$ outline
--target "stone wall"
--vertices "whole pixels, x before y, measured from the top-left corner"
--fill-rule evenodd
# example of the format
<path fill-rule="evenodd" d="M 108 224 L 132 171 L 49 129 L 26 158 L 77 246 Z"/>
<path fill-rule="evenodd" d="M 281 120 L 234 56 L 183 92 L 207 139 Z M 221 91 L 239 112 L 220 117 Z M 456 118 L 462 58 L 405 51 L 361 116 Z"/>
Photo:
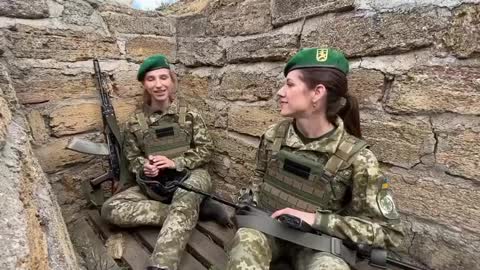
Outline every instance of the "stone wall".
<path fill-rule="evenodd" d="M 78 182 L 99 175 L 105 168 L 105 162 L 64 149 L 72 135 L 98 139 L 101 126 L 97 95 L 92 77 L 92 57 L 99 57 L 102 69 L 109 73 L 110 84 L 118 118 L 122 121 L 136 108 L 142 91 L 135 78 L 138 65 L 144 57 L 153 53 L 164 53 L 173 61 L 180 76 L 179 93 L 191 104 L 203 112 L 217 145 L 211 170 L 219 189 L 229 194 L 248 183 L 254 167 L 255 148 L 264 129 L 279 120 L 274 97 L 283 80 L 282 69 L 286 59 L 303 46 L 332 46 L 342 49 L 351 60 L 350 90 L 360 99 L 363 133 L 393 182 L 394 192 L 405 221 L 408 237 L 399 252 L 408 254 L 411 260 L 434 269 L 476 269 L 479 264 L 480 238 L 479 182 L 480 176 L 480 111 L 480 4 L 478 0 L 418 1 L 330 0 L 212 0 L 206 4 L 204 0 L 187 1 L 186 8 L 173 7 L 173 15 L 166 16 L 160 12 L 142 12 L 93 0 L 20 0 L 0 3 L 0 50 L 5 71 L 9 74 L 19 105 L 27 116 L 34 151 L 43 169 L 48 175 L 67 221 L 74 220 L 84 205 Z M 11 95 L 4 93 L 5 99 L 10 105 Z"/>
<path fill-rule="evenodd" d="M 46 270 L 80 270 L 69 236 L 56 196 L 48 180 L 32 150 L 31 144 L 30 127 L 23 112 L 19 108 L 12 80 L 2 58 L 0 62 L 0 196 L 0 241 L 2 245 L 0 252 L 0 269 L 11 270 L 29 270 L 33 269 Z"/>

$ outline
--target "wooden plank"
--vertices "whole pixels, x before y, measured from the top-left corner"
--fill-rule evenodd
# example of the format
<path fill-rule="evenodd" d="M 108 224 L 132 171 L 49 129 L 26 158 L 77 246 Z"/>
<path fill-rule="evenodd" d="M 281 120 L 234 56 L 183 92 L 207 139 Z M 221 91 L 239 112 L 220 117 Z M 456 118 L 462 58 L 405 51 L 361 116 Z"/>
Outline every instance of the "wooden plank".
<path fill-rule="evenodd" d="M 97 210 L 88 210 L 87 213 L 89 219 L 95 226 L 97 230 L 105 240 L 118 230 L 113 226 L 104 221 Z"/>
<path fill-rule="evenodd" d="M 213 221 L 200 221 L 197 225 L 197 229 L 208 236 L 216 243 L 221 247 L 225 249 L 233 238 L 235 234 L 235 228 L 226 228 L 220 225 Z M 230 207 L 223 206 L 229 217 L 233 217 L 234 213 L 234 209 Z"/>
<path fill-rule="evenodd" d="M 150 228 L 146 227 L 136 230 L 135 234 L 142 240 L 147 248 L 152 252 L 155 246 L 158 236 L 160 228 Z M 198 261 L 190 254 L 186 251 L 183 252 L 182 257 L 179 266 L 179 270 L 207 270 L 207 268 Z"/>
<path fill-rule="evenodd" d="M 214 267 L 216 269 L 225 269 L 227 264 L 227 256 L 224 250 L 218 246 L 209 238 L 196 229 L 194 229 L 190 240 L 187 246 L 188 251 L 198 260 L 204 265 L 208 268 Z"/>
<path fill-rule="evenodd" d="M 146 267 L 151 253 L 142 245 L 130 234 L 125 234 L 125 240 L 124 253 L 122 257 L 129 265 L 131 268 L 131 270 L 144 270 Z"/>
<path fill-rule="evenodd" d="M 108 254 L 103 242 L 99 238 L 90 225 L 86 220 L 82 218 L 77 221 L 72 225 L 71 230 L 71 239 L 80 255 L 83 257 L 89 269 L 100 269 L 121 270 L 115 261 Z"/>
<path fill-rule="evenodd" d="M 204 222 L 199 222 L 197 225 L 197 229 L 203 233 L 211 238 L 216 244 L 225 249 L 225 248 L 230 242 L 233 238 L 235 234 L 235 230 L 232 228 L 225 228 L 216 223 L 212 221 L 202 221 Z"/>
<path fill-rule="evenodd" d="M 130 266 L 131 270 L 144 270 L 150 256 L 150 252 L 127 231 L 121 231 L 123 240 L 123 250 L 122 259 Z M 97 210 L 93 210 L 88 212 L 89 219 L 92 221 L 102 235 L 106 239 L 112 235 L 112 230 L 119 232 L 119 230 L 114 230 L 114 227 L 108 224 L 101 218 Z"/>
<path fill-rule="evenodd" d="M 159 228 L 145 227 L 141 227 L 136 230 L 135 233 L 142 241 L 147 248 L 152 252 L 155 246 L 158 235 L 160 230 Z"/>

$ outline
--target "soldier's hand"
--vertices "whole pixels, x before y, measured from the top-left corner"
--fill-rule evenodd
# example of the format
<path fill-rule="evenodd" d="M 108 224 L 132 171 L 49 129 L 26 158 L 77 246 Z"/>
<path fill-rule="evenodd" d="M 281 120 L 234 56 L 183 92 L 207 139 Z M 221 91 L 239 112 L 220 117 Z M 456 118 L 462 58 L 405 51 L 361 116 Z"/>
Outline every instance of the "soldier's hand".
<path fill-rule="evenodd" d="M 148 159 L 146 159 L 144 165 L 144 172 L 145 176 L 150 177 L 156 177 L 158 175 L 159 171 L 159 170 L 155 165 L 151 164 L 150 163 Z"/>
<path fill-rule="evenodd" d="M 153 156 L 149 156 L 150 163 L 157 167 L 159 169 L 165 169 L 169 168 L 170 169 L 174 169 L 175 167 L 175 162 L 170 159 L 164 156 L 159 155 L 155 155 Z"/>
<path fill-rule="evenodd" d="M 290 208 L 283 208 L 285 209 L 278 210 L 271 215 L 272 218 L 276 218 L 282 215 L 286 214 L 300 218 L 302 220 L 312 226 L 315 221 L 315 213 L 311 213 L 298 210 Z"/>

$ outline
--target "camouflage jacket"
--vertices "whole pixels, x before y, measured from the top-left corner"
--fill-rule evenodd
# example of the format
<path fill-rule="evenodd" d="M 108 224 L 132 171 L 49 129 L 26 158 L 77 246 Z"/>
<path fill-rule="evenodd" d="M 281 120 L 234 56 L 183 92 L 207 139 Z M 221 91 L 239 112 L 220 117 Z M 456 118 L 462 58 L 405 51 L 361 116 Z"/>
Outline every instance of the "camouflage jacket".
<path fill-rule="evenodd" d="M 213 148 L 213 142 L 208 131 L 205 123 L 201 115 L 197 112 L 193 110 L 188 110 L 186 115 L 185 128 L 192 135 L 191 148 L 185 152 L 180 156 L 173 159 L 177 170 L 181 172 L 184 168 L 193 169 L 203 166 L 210 161 Z M 136 173 L 143 169 L 145 154 L 145 149 L 143 149 L 143 142 L 139 142 L 134 132 L 138 130 L 139 124 L 136 113 L 131 116 L 125 125 L 124 134 L 124 153 L 129 162 L 129 168 L 131 172 Z M 166 112 L 152 112 L 149 106 L 145 106 L 142 112 L 150 125 L 151 125 L 162 119 L 171 118 L 178 120 L 178 115 L 177 111 L 178 105 L 174 101 Z"/>
<path fill-rule="evenodd" d="M 400 245 L 404 235 L 402 227 L 389 189 L 383 191 L 388 191 L 389 200 L 393 205 L 394 215 L 386 215 L 377 201 L 377 195 L 384 189 L 388 188 L 375 156 L 367 147 L 353 157 L 353 161 L 348 169 L 350 176 L 350 187 L 351 193 L 347 192 L 345 196 L 352 196 L 344 200 L 350 203 L 341 211 L 334 211 L 337 209 L 317 209 L 313 227 L 323 233 L 343 239 L 350 239 L 357 243 L 363 243 L 379 247 L 389 248 Z M 315 161 L 324 162 L 335 152 L 346 132 L 342 120 L 338 117 L 335 131 L 327 137 L 305 144 L 296 133 L 292 123 L 290 125 L 282 147 L 288 147 L 294 153 L 312 156 Z M 257 154 L 257 165 L 251 186 L 255 202 L 259 201 L 260 192 L 268 162 L 271 157 L 271 147 L 275 138 L 275 132 L 277 123 L 269 128 L 263 136 Z"/>

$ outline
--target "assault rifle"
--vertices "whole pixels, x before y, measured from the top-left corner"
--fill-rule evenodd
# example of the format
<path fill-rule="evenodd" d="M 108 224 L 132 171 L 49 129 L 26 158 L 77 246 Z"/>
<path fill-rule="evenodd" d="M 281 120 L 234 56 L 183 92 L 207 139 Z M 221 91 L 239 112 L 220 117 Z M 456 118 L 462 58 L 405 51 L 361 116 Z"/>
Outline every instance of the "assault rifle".
<path fill-rule="evenodd" d="M 353 250 L 353 254 L 356 255 L 355 264 L 351 265 L 352 269 L 359 270 L 393 269 L 414 270 L 426 270 L 424 269 L 387 256 L 387 251 L 373 248 L 367 245 L 358 244 L 330 236 L 318 234 L 311 226 L 298 217 L 290 215 L 280 215 L 277 220 L 288 230 L 291 230 L 286 232 L 294 235 L 291 238 L 292 242 L 302 245 L 301 241 L 295 241 L 295 239 L 313 239 L 313 241 L 318 241 L 318 236 L 330 238 L 332 245 L 336 242 L 341 243 L 348 248 Z M 263 219 L 270 218 L 271 213 L 265 211 L 255 206 L 242 204 L 236 204 L 184 184 L 185 183 L 176 183 L 178 187 L 188 191 L 200 194 L 206 197 L 205 200 L 210 199 L 221 203 L 235 209 L 237 214 L 242 215 L 246 214 Z M 337 250 L 341 249 L 337 244 Z M 308 240 L 306 242 L 308 247 Z"/>
<path fill-rule="evenodd" d="M 89 201 L 89 203 L 96 207 L 100 207 L 103 203 L 105 199 L 103 189 L 101 184 L 107 181 L 112 181 L 111 189 L 113 194 L 115 187 L 115 183 L 119 181 L 123 178 L 129 176 L 127 162 L 122 154 L 123 138 L 115 114 L 114 108 L 112 104 L 107 90 L 108 88 L 104 75 L 101 71 L 98 59 L 93 60 L 96 87 L 99 93 L 101 102 L 101 108 L 103 127 L 103 131 L 105 143 L 96 143 L 86 140 L 74 137 L 67 147 L 68 148 L 83 153 L 104 156 L 109 156 L 109 168 L 107 172 L 91 180 L 82 183 L 82 188 Z"/>

